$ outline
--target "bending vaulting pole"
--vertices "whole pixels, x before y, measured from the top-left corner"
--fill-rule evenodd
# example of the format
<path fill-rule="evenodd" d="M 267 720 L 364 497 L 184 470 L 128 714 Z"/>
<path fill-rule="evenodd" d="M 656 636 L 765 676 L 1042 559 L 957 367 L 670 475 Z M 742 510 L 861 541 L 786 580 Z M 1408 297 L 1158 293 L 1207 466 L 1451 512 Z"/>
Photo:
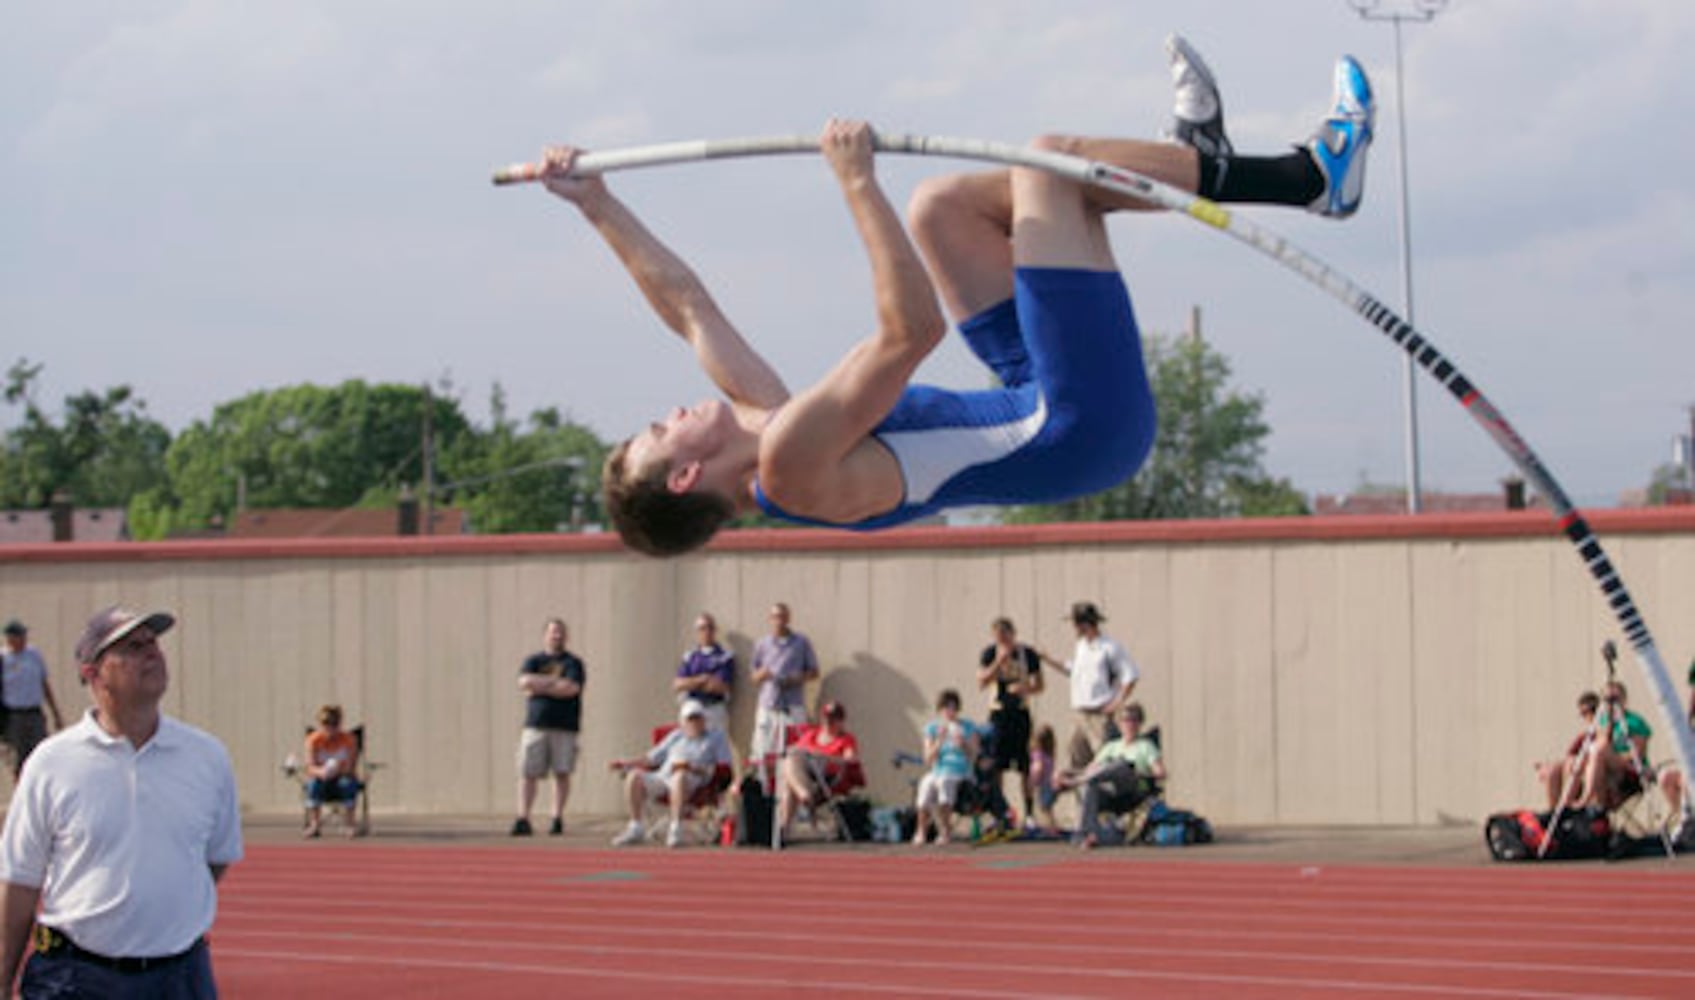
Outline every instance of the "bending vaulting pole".
<path fill-rule="evenodd" d="M 1117 166 L 1056 153 L 979 140 L 878 133 L 874 142 L 878 152 L 948 157 L 1039 169 L 1184 213 L 1255 248 L 1315 284 L 1373 324 L 1455 398 L 1503 450 L 1552 509 L 1552 513 L 1603 593 L 1647 680 L 1676 749 L 1685 779 L 1695 777 L 1695 734 L 1683 715 L 1677 690 L 1646 625 L 1623 582 L 1588 525 L 1561 486 L 1494 405 L 1437 348 L 1385 305 L 1339 272 L 1283 238 L 1210 201 Z M 817 136 L 791 135 L 691 141 L 586 153 L 579 157 L 573 170 L 580 175 L 715 159 L 818 152 Z M 515 164 L 496 172 L 492 181 L 498 185 L 540 180 L 543 170 L 540 164 Z"/>

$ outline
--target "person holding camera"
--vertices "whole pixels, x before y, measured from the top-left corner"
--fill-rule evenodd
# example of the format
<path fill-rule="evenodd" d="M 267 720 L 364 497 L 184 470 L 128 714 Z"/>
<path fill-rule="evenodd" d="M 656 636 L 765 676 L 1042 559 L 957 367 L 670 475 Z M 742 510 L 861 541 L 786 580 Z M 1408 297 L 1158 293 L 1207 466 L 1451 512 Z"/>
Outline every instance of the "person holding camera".
<path fill-rule="evenodd" d="M 1597 733 L 1587 760 L 1580 762 L 1582 774 L 1582 796 L 1576 804 L 1577 808 L 1609 811 L 1642 790 L 1649 779 L 1647 745 L 1653 730 L 1640 715 L 1628 709 L 1626 689 L 1622 682 L 1612 680 L 1605 686 L 1601 705 L 1596 716 Z"/>

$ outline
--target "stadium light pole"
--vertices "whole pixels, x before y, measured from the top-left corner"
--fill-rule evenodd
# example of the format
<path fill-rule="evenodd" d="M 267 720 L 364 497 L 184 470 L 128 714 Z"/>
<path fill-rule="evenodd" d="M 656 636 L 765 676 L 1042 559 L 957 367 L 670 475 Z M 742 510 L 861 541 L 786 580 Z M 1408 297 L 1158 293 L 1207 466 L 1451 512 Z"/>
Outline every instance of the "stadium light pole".
<path fill-rule="evenodd" d="M 1448 0 L 1401 0 L 1387 3 L 1382 0 L 1346 0 L 1358 15 L 1368 21 L 1389 22 L 1394 30 L 1400 198 L 1399 226 L 1401 247 L 1403 314 L 1408 324 L 1416 326 L 1414 305 L 1404 79 L 1402 52 L 1402 24 L 1408 21 L 1429 22 L 1447 6 Z M 1422 502 L 1415 364 L 1411 354 L 1404 357 L 1404 393 L 1407 511 L 1414 514 L 1422 511 Z"/>

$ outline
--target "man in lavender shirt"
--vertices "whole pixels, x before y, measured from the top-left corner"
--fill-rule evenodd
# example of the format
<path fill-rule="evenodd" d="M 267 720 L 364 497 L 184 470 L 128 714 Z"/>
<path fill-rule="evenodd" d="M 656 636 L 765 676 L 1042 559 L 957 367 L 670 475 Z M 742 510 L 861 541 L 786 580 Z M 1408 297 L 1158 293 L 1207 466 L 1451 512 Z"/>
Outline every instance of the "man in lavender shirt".
<path fill-rule="evenodd" d="M 756 758 L 782 753 L 784 748 L 779 730 L 782 725 L 798 725 L 808 721 L 804 700 L 805 684 L 819 676 L 817 657 L 807 637 L 790 629 L 790 612 L 787 605 L 779 602 L 773 605 L 768 617 L 772 630 L 755 644 L 752 660 L 752 679 L 759 685 L 758 702 L 751 754 Z"/>
<path fill-rule="evenodd" d="M 672 686 L 680 705 L 690 699 L 704 707 L 707 729 L 728 733 L 728 702 L 734 677 L 735 659 L 734 652 L 718 642 L 714 616 L 702 611 L 695 621 L 696 644 L 685 652 Z"/>

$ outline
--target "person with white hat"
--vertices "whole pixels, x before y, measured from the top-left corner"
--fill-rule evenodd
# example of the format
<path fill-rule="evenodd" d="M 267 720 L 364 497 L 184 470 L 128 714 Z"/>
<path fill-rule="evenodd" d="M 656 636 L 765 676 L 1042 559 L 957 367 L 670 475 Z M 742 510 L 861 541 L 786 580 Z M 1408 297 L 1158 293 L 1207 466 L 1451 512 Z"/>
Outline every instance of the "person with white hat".
<path fill-rule="evenodd" d="M 0 978 L 9 993 L 34 925 L 34 951 L 24 968 L 20 990 L 23 996 L 81 996 L 214 997 L 216 989 L 206 935 L 215 918 L 218 879 L 243 853 L 235 779 L 228 752 L 214 736 L 162 714 L 160 706 L 170 679 L 159 637 L 176 623 L 167 612 L 140 613 L 114 605 L 93 615 L 75 648 L 77 660 L 94 705 L 79 722 L 40 743 L 13 795 L 0 839 L 0 881 L 3 885 L 3 951 Z"/>
<path fill-rule="evenodd" d="M 615 760 L 608 763 L 611 770 L 624 772 L 629 816 L 628 826 L 613 841 L 614 846 L 627 846 L 639 843 L 646 837 L 644 814 L 648 803 L 668 802 L 670 814 L 667 847 L 682 845 L 682 818 L 689 801 L 706 784 L 713 781 L 721 768 L 728 770 L 734 761 L 730 745 L 722 730 L 708 728 L 706 710 L 698 701 L 688 700 L 679 709 L 679 725 L 641 757 Z"/>

